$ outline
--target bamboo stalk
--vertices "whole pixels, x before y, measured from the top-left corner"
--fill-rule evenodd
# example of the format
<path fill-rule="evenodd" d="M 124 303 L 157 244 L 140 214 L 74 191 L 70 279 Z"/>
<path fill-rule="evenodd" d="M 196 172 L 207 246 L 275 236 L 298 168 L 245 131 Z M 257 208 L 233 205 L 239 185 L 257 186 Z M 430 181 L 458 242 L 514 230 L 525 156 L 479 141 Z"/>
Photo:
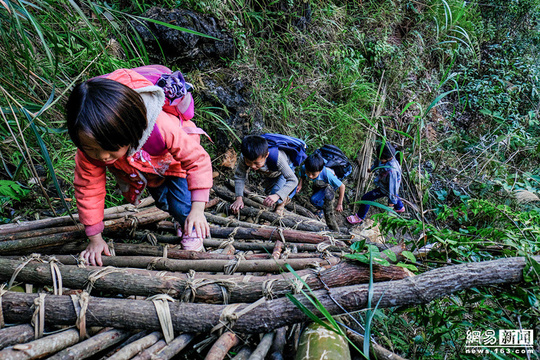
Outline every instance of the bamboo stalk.
<path fill-rule="evenodd" d="M 130 335 L 129 331 L 115 329 L 109 329 L 93 336 L 88 339 L 63 350 L 48 358 L 48 360 L 79 360 L 88 358 L 109 347 L 116 344 L 125 339 Z"/>
<path fill-rule="evenodd" d="M 227 354 L 229 350 L 238 344 L 240 340 L 235 333 L 230 332 L 226 332 L 221 335 L 213 345 L 206 355 L 205 360 L 223 360 Z"/>

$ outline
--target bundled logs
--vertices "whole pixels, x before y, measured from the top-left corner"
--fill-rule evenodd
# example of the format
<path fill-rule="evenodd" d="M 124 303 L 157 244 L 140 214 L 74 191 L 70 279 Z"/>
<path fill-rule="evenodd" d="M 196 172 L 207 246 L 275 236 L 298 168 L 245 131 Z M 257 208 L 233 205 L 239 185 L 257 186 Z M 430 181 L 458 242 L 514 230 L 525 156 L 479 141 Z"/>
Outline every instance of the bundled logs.
<path fill-rule="evenodd" d="M 414 277 L 410 271 L 398 266 L 375 266 L 372 272 L 363 264 L 345 260 L 343 255 L 350 252 L 350 244 L 365 238 L 331 231 L 306 209 L 299 207 L 280 218 L 252 195 L 239 216 L 226 215 L 227 203 L 215 205 L 214 213 L 206 213 L 211 229 L 211 238 L 204 239 L 205 253 L 182 250 L 169 215 L 146 202 L 140 207 L 125 206 L 107 210 L 104 235 L 114 256 L 103 257 L 104 267 L 90 267 L 78 256 L 87 246 L 83 228 L 69 217 L 0 226 L 0 281 L 4 283 L 0 290 L 0 359 L 83 359 L 87 357 L 109 359 L 171 359 L 181 352 L 191 359 L 190 352 L 196 352 L 207 359 L 222 359 L 234 352 L 234 359 L 293 359 L 301 324 L 310 319 L 285 296 L 291 294 L 316 314 L 305 294 L 312 293 L 333 315 L 363 309 L 367 303 L 368 283 L 373 280 L 374 301 L 382 307 L 419 303 L 468 287 L 501 282 L 501 277 L 491 278 L 489 269 L 505 269 L 506 282 L 519 281 L 524 265 L 523 259 L 472 267 L 465 265 L 436 270 Z M 466 279 L 441 288 L 437 283 L 437 277 Z M 232 192 L 224 187 L 217 187 L 213 190 L 223 199 L 229 200 Z M 390 247 L 399 259 L 404 246 Z M 389 248 L 383 244 L 374 244 L 383 250 Z"/>

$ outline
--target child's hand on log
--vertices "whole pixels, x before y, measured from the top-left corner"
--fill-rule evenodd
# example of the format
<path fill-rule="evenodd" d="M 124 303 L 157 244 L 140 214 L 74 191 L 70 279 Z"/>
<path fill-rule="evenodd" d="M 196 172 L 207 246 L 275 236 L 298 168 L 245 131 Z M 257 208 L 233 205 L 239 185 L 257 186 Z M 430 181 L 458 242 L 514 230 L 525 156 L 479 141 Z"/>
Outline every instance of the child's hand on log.
<path fill-rule="evenodd" d="M 108 245 L 103 239 L 101 233 L 89 237 L 90 242 L 86 249 L 81 253 L 81 257 L 86 260 L 85 261 L 93 266 L 103 266 L 102 258 L 101 254 L 103 253 L 107 256 L 111 256 Z"/>
<path fill-rule="evenodd" d="M 343 206 L 342 204 L 338 204 L 335 209 L 336 211 L 340 213 L 343 212 Z"/>
<path fill-rule="evenodd" d="M 265 199 L 263 202 L 264 205 L 270 207 L 280 199 L 279 195 L 275 194 L 272 194 L 265 198 Z"/>
<path fill-rule="evenodd" d="M 244 204 L 243 199 L 240 195 L 239 198 L 238 196 L 233 204 L 231 204 L 230 208 L 234 214 L 237 214 L 240 210 L 244 208 Z"/>
<path fill-rule="evenodd" d="M 191 234 L 192 230 L 195 230 L 197 237 L 204 239 L 210 236 L 210 228 L 204 214 L 205 202 L 192 202 L 192 207 L 190 212 L 185 221 L 184 234 Z"/>

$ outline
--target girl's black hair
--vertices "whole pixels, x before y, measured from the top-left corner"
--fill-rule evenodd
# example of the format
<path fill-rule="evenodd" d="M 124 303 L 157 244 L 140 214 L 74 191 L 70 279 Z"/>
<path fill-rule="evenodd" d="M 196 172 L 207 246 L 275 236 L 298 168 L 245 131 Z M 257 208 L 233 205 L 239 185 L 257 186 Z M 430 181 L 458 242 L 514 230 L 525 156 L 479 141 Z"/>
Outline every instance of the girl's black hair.
<path fill-rule="evenodd" d="M 125 146 L 136 148 L 147 126 L 146 107 L 140 95 L 132 89 L 116 81 L 102 78 L 96 78 L 77 84 L 69 96 L 66 106 L 66 116 L 68 132 L 75 145 L 80 148 L 81 144 L 79 135 L 82 132 L 95 139 L 101 148 L 108 151 L 116 151 Z"/>
<path fill-rule="evenodd" d="M 304 163 L 306 172 L 315 173 L 315 172 L 319 172 L 323 169 L 325 164 L 324 159 L 320 153 L 319 151 L 316 151 L 307 158 Z"/>
<path fill-rule="evenodd" d="M 245 159 L 250 161 L 254 161 L 261 157 L 265 157 L 268 152 L 268 142 L 264 137 L 256 135 L 251 135 L 244 137 L 241 146 L 241 151 Z"/>
<path fill-rule="evenodd" d="M 379 143 L 376 148 L 376 152 L 375 154 L 378 159 L 387 160 L 391 159 L 395 156 L 396 152 L 395 148 L 390 144 L 390 143 L 387 142 L 383 143 Z"/>

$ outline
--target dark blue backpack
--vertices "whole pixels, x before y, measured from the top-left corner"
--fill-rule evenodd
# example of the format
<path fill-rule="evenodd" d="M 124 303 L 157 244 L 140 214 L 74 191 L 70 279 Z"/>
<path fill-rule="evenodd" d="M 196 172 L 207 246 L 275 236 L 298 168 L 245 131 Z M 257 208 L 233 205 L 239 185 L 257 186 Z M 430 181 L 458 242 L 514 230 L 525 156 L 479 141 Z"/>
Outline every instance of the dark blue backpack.
<path fill-rule="evenodd" d="M 279 150 L 284 151 L 292 162 L 294 166 L 300 166 L 307 157 L 306 149 L 307 147 L 304 141 L 296 138 L 284 135 L 267 133 L 262 135 L 268 142 L 269 150 L 269 155 L 266 164 L 270 170 L 275 171 L 277 170 L 277 163 Z"/>
<path fill-rule="evenodd" d="M 352 165 L 346 155 L 337 146 L 333 145 L 326 144 L 317 150 L 326 161 L 325 166 L 333 170 L 338 179 L 342 180 L 346 177 L 352 173 Z"/>

